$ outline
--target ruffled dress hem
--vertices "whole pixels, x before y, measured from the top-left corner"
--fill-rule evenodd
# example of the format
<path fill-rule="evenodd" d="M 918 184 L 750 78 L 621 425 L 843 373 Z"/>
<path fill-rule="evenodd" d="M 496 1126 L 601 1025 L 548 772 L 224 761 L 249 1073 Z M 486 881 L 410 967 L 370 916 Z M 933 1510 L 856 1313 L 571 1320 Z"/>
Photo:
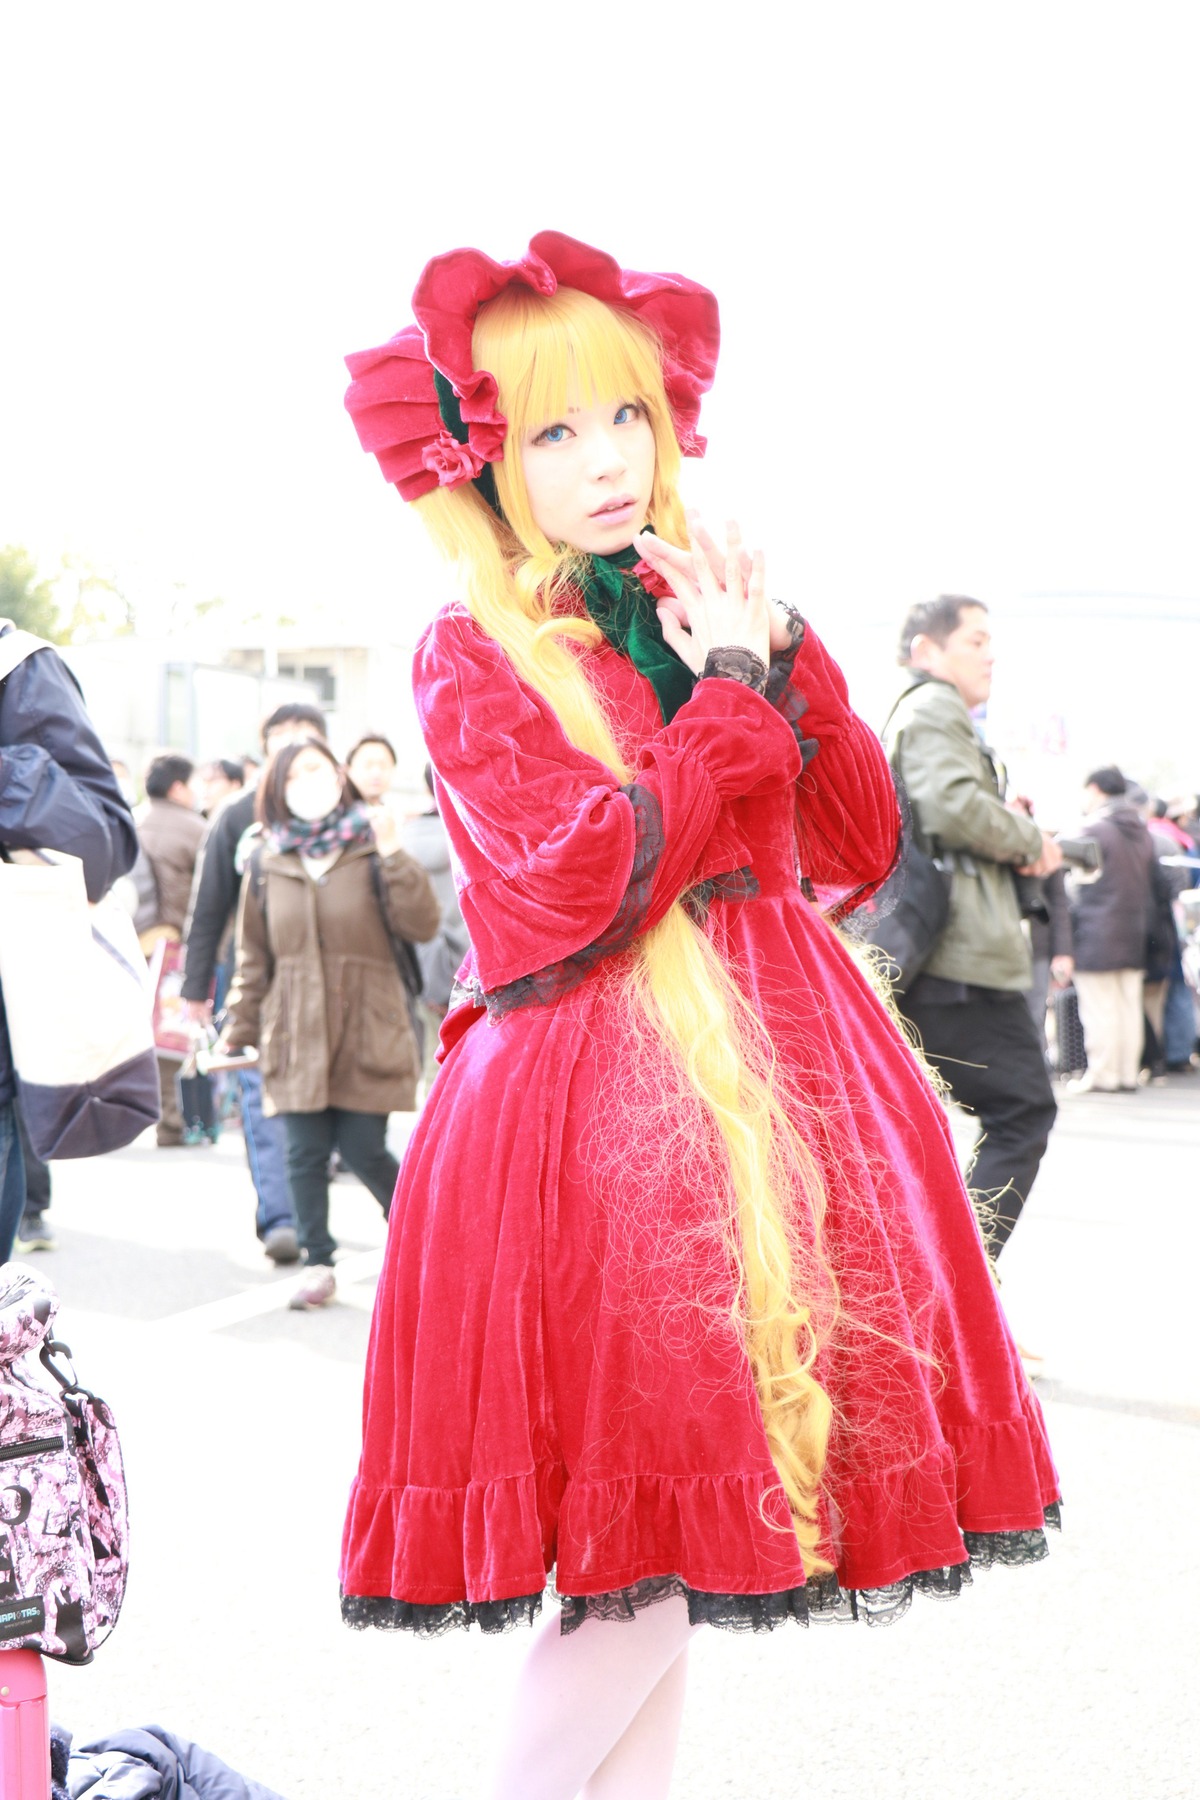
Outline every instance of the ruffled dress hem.
<path fill-rule="evenodd" d="M 833 1574 L 814 1578 L 801 1586 L 760 1594 L 723 1594 L 694 1589 L 675 1574 L 654 1576 L 603 1594 L 575 1595 L 557 1592 L 553 1579 L 539 1592 L 505 1599 L 422 1604 L 380 1596 L 341 1595 L 342 1621 L 356 1629 L 408 1630 L 420 1636 L 438 1636 L 474 1625 L 489 1636 L 534 1623 L 547 1593 L 561 1605 L 560 1627 L 564 1635 L 574 1631 L 588 1618 L 629 1621 L 647 1607 L 676 1596 L 686 1598 L 690 1622 L 738 1632 L 769 1632 L 790 1621 L 803 1625 L 831 1620 L 862 1622 L 872 1627 L 894 1623 L 908 1611 L 916 1592 L 940 1599 L 955 1598 L 972 1583 L 973 1570 L 996 1566 L 1017 1567 L 1039 1562 L 1049 1554 L 1044 1530 L 1061 1528 L 1060 1506 L 1057 1501 L 1044 1508 L 1043 1527 L 1027 1530 L 963 1533 L 963 1561 L 911 1573 L 898 1582 L 870 1588 L 844 1588 Z"/>

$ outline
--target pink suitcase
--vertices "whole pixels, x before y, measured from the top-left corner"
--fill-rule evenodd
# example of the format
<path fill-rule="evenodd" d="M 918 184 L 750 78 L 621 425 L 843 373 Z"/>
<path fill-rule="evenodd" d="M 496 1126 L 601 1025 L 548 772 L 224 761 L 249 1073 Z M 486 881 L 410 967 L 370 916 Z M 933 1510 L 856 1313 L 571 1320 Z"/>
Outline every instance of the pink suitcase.
<path fill-rule="evenodd" d="M 4 1800 L 49 1800 L 51 1789 L 48 1704 L 45 1672 L 41 1657 L 31 1650 L 0 1650 L 0 1797 Z"/>

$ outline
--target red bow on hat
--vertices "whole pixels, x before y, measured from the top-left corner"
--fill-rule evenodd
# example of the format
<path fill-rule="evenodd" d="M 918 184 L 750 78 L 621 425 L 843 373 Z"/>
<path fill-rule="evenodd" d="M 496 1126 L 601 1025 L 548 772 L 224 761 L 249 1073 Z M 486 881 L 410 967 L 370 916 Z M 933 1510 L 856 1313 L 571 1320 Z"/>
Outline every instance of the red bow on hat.
<path fill-rule="evenodd" d="M 346 359 L 352 378 L 345 400 L 363 448 L 375 454 L 385 478 L 409 501 L 440 485 L 454 487 L 477 476 L 485 464 L 501 460 L 508 423 L 498 409 L 495 379 L 472 365 L 472 333 L 479 308 L 514 281 L 551 295 L 560 286 L 580 290 L 640 318 L 655 332 L 662 346 L 664 385 L 683 454 L 702 456 L 707 442 L 696 430 L 701 396 L 712 386 L 719 343 L 719 315 L 714 294 L 680 275 L 626 271 L 609 255 L 558 232 L 540 232 L 531 240 L 527 256 L 516 262 L 497 262 L 476 249 L 458 249 L 433 258 L 421 274 L 412 298 L 416 321 L 379 348 L 352 354 Z M 459 404 L 468 442 L 460 443 L 442 416 L 434 381 L 435 368 L 449 381 Z"/>

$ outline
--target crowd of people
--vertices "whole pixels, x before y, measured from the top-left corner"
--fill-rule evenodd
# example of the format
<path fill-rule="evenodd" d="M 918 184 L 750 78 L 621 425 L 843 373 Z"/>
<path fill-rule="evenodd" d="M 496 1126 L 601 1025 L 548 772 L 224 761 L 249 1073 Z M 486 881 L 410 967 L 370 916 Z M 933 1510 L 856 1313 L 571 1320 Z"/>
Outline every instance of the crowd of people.
<path fill-rule="evenodd" d="M 326 718 L 315 706 L 290 702 L 263 721 L 260 756 L 197 763 L 177 752 L 158 754 L 145 769 L 140 802 L 125 764 L 114 764 L 114 776 L 133 811 L 137 858 L 120 883 L 145 952 L 164 983 L 173 973 L 195 1046 L 229 1054 L 230 1072 L 215 1079 L 233 1082 L 256 1199 L 255 1227 L 266 1255 L 278 1265 L 306 1263 L 291 1305 L 302 1311 L 327 1303 L 335 1293 L 328 1199 L 331 1174 L 344 1167 L 363 1180 L 387 1215 L 399 1167 L 386 1144 L 387 1115 L 416 1105 L 418 1086 L 431 1077 L 437 1032 L 467 943 L 450 873 L 448 845 L 431 798 L 428 812 L 407 815 L 393 801 L 396 753 L 385 734 L 367 732 L 339 760 L 326 740 Z M 54 1248 L 50 1170 L 30 1144 L 16 1109 L 24 1154 L 25 1196 L 15 1247 L 24 1251 Z M 179 1078 L 184 1059 L 173 1046 L 159 1052 L 161 1115 L 155 1134 L 160 1149 L 177 1149 L 209 1141 L 182 1116 Z"/>

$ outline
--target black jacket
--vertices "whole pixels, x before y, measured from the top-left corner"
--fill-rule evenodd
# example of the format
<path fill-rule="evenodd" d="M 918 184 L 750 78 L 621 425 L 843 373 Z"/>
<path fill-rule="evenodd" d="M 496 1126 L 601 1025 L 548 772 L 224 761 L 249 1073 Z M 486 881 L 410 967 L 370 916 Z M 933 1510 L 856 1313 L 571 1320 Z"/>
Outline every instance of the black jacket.
<path fill-rule="evenodd" d="M 1101 846 L 1102 865 L 1099 877 L 1091 881 L 1072 879 L 1070 886 L 1075 965 L 1082 973 L 1146 968 L 1148 935 L 1152 916 L 1152 867 L 1155 856 L 1149 831 L 1134 805 L 1117 798 L 1087 817 L 1078 835 L 1095 838 Z"/>
<path fill-rule="evenodd" d="M 241 880 L 235 860 L 238 843 L 255 818 L 256 795 L 253 790 L 232 800 L 216 815 L 202 844 L 186 936 L 186 958 L 182 996 L 188 1000 L 202 1001 L 208 999 L 221 941 L 237 909 Z"/>
<path fill-rule="evenodd" d="M 134 824 L 105 752 L 88 717 L 77 681 L 55 650 L 46 647 L 29 656 L 0 686 L 0 845 L 14 849 L 49 848 L 81 858 L 89 900 L 98 901 L 117 878 L 133 867 L 138 847 Z M 10 1044 L 0 991 L 0 1106 L 12 1100 L 15 1091 Z"/>

